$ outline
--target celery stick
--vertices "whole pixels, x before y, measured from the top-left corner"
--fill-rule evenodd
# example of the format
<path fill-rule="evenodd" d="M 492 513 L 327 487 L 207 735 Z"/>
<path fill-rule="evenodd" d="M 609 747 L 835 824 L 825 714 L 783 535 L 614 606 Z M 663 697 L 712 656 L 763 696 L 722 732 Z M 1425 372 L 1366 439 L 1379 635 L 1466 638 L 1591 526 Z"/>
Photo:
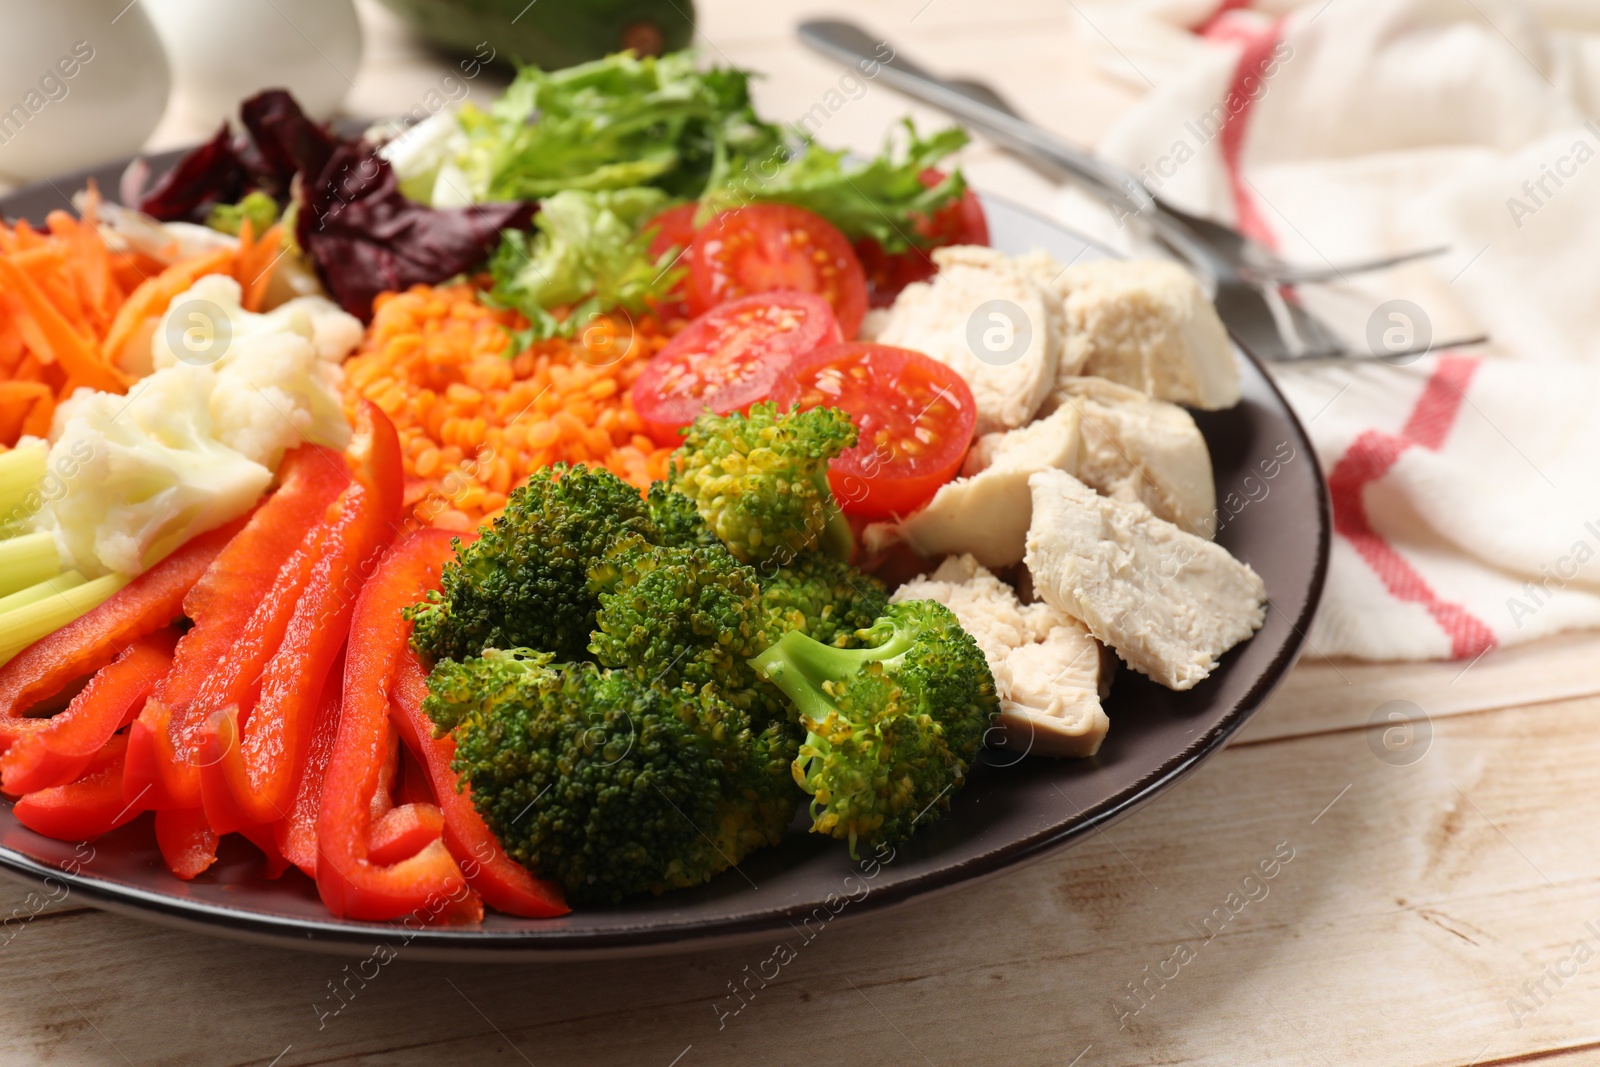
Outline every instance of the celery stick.
<path fill-rule="evenodd" d="M 15 526 L 13 512 L 25 511 L 23 503 L 27 495 L 44 479 L 46 471 L 47 447 L 41 442 L 33 442 L 0 454 L 0 526 Z"/>
<path fill-rule="evenodd" d="M 60 573 L 63 567 L 51 532 L 37 532 L 0 541 L 0 596 L 25 589 Z"/>
<path fill-rule="evenodd" d="M 78 571 L 67 571 L 62 574 L 38 583 L 27 588 L 0 598 L 0 617 L 10 611 L 37 602 L 55 594 L 83 585 L 87 580 Z"/>
<path fill-rule="evenodd" d="M 129 575 L 111 574 L 85 583 L 0 615 L 0 664 L 4 664 L 29 645 L 78 618 L 103 602 L 131 581 Z"/>

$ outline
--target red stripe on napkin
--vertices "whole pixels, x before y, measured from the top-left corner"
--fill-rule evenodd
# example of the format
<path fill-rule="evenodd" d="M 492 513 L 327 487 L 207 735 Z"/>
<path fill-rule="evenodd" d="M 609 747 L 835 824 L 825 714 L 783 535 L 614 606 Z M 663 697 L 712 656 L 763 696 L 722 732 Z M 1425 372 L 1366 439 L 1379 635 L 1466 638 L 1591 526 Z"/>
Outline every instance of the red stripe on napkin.
<path fill-rule="evenodd" d="M 1271 57 L 1280 39 L 1282 24 L 1280 20 L 1256 33 L 1232 31 L 1213 35 L 1239 41 L 1243 44 L 1223 106 L 1226 112 L 1220 131 L 1220 149 L 1229 182 L 1236 215 L 1236 228 L 1245 235 L 1271 248 L 1278 247 L 1277 236 L 1260 210 L 1252 189 L 1242 174 L 1241 158 L 1248 121 L 1255 104 L 1264 91 L 1262 70 Z M 1244 83 L 1251 78 L 1256 83 L 1254 94 Z"/>
<path fill-rule="evenodd" d="M 1231 12 L 1250 8 L 1252 0 L 1222 0 L 1208 17 L 1195 26 L 1192 32 L 1200 36 L 1212 36 L 1217 32 L 1225 17 Z"/>
<path fill-rule="evenodd" d="M 1402 601 L 1422 604 L 1450 639 L 1453 659 L 1477 656 L 1497 643 L 1489 627 L 1461 605 L 1443 600 L 1435 593 L 1421 574 L 1372 528 L 1364 503 L 1365 486 L 1383 477 L 1406 450 L 1414 445 L 1438 452 L 1448 436 L 1464 400 L 1464 392 L 1477 369 L 1478 360 L 1455 356 L 1442 356 L 1398 436 L 1371 429 L 1358 436 L 1328 476 L 1335 530 L 1349 541 L 1394 597 Z"/>

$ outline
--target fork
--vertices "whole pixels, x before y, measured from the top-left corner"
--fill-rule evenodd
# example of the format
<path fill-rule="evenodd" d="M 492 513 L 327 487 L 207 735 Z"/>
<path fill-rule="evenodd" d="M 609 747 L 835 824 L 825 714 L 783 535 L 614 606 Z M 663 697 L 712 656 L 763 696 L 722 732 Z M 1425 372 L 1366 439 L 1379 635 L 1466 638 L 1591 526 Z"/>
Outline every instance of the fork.
<path fill-rule="evenodd" d="M 1350 349 L 1329 327 L 1306 312 L 1290 287 L 1344 278 L 1442 254 L 1445 246 L 1326 267 L 1305 267 L 1286 262 L 1265 246 L 1224 225 L 1179 210 L 1153 195 L 1136 176 L 1080 149 L 1022 118 L 996 91 L 977 81 L 939 79 L 892 47 L 883 59 L 885 41 L 877 40 L 853 24 L 833 19 L 802 22 L 797 31 L 804 44 L 844 66 L 865 71 L 873 64 L 886 84 L 956 116 L 1055 178 L 1068 177 L 1107 197 L 1113 206 L 1147 226 L 1152 235 L 1193 270 L 1242 345 L 1269 360 L 1371 359 L 1392 360 L 1442 348 L 1487 342 L 1486 335 L 1369 354 Z"/>

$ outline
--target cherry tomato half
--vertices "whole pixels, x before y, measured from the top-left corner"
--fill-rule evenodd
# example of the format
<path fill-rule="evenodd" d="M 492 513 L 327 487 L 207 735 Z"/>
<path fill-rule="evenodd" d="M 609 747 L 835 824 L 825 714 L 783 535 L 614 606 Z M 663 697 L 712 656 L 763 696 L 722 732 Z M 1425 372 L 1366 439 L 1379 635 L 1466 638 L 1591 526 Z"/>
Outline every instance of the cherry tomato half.
<path fill-rule="evenodd" d="M 670 266 L 684 270 L 682 275 L 668 302 L 655 309 L 662 318 L 688 318 L 686 306 L 688 289 L 690 284 L 687 253 L 696 232 L 695 220 L 700 207 L 699 202 L 689 202 L 665 210 L 647 222 L 644 229 L 655 231 L 647 253 L 653 262 L 659 262 L 663 256 L 674 256 Z"/>
<path fill-rule="evenodd" d="M 809 292 L 776 292 L 758 294 L 720 305 L 690 322 L 647 364 L 632 388 L 632 402 L 648 433 L 657 442 L 668 447 L 681 441 L 681 430 L 706 408 L 723 415 L 767 398 L 780 372 L 798 357 L 841 340 L 839 324 L 826 300 Z"/>
<path fill-rule="evenodd" d="M 688 249 L 696 233 L 695 217 L 701 206 L 698 202 L 692 201 L 668 209 L 655 216 L 644 225 L 646 230 L 654 229 L 655 234 L 647 252 L 652 260 L 658 259 L 673 248 Z"/>
<path fill-rule="evenodd" d="M 862 263 L 869 290 L 869 304 L 874 307 L 890 306 L 900 291 L 912 282 L 926 280 L 937 271 L 928 253 L 929 249 L 914 248 L 898 254 L 885 253 L 878 241 L 865 237 L 856 243 L 855 249 Z M 915 228 L 919 235 L 932 241 L 930 248 L 956 244 L 989 245 L 989 236 L 985 213 L 975 193 L 969 187 L 962 196 L 927 218 L 919 219 Z M 946 176 L 931 167 L 918 175 L 924 187 L 933 188 Z"/>
<path fill-rule="evenodd" d="M 866 283 L 859 260 L 845 236 L 823 218 L 796 206 L 764 203 L 745 206 L 718 215 L 697 232 L 688 257 L 690 269 L 689 310 L 697 315 L 720 303 L 755 293 L 796 290 L 821 295 L 832 307 L 846 338 L 855 337 L 867 307 Z"/>
<path fill-rule="evenodd" d="M 928 501 L 958 471 L 972 438 L 976 421 L 975 403 L 967 383 L 951 368 L 925 355 L 905 349 L 864 342 L 847 342 L 826 347 L 796 360 L 779 376 L 771 397 L 783 408 L 797 403 L 802 410 L 820 406 L 839 407 L 853 418 L 860 432 L 858 444 L 835 459 L 829 468 L 830 485 L 844 513 L 873 520 L 909 515 Z"/>

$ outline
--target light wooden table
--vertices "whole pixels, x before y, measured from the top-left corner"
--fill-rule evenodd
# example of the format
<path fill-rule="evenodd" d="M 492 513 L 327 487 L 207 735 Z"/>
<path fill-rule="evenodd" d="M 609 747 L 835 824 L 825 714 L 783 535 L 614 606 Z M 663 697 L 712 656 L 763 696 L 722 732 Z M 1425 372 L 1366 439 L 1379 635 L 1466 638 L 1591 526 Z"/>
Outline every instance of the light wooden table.
<path fill-rule="evenodd" d="M 345 960 L 228 943 L 105 914 L 70 900 L 14 929 L 0 962 L 10 979 L 0 1003 L 0 1062 L 24 1064 L 634 1064 L 687 1067 L 709 1064 L 1182 1064 L 1439 1065 L 1600 1062 L 1600 790 L 1600 674 L 1596 636 L 1572 635 L 1465 665 L 1383 666 L 1306 662 L 1224 753 L 1150 806 L 1076 848 L 979 885 L 848 926 L 813 944 L 721 1029 L 713 1004 L 767 952 L 760 946 L 630 962 L 478 967 L 395 960 L 334 1016 L 320 1017 Z M 1061 131 L 1091 142 L 1131 99 L 1120 86 L 1095 78 L 1070 4 L 1052 0 L 900 0 L 851 4 L 852 14 L 939 66 L 984 74 Z M 838 84 L 838 72 L 802 52 L 790 36 L 800 3 L 701 0 L 707 47 L 718 57 L 769 72 L 757 91 L 768 114 L 795 118 Z M 402 110 L 437 81 L 439 70 L 377 13 L 369 12 L 370 49 L 351 101 L 360 114 Z M 830 117 L 823 138 L 869 149 L 906 104 L 874 86 Z M 1372 714 L 1394 700 L 1412 701 L 1430 716 L 1431 741 L 1388 759 Z M 1047 192 L 1035 178 L 991 150 L 975 148 L 966 164 L 979 185 L 1037 201 Z M 0 882 L 0 914 L 21 903 L 27 890 Z M 157 138 L 180 142 L 196 132 L 167 126 Z M 1272 880 L 1246 880 L 1276 854 Z"/>

